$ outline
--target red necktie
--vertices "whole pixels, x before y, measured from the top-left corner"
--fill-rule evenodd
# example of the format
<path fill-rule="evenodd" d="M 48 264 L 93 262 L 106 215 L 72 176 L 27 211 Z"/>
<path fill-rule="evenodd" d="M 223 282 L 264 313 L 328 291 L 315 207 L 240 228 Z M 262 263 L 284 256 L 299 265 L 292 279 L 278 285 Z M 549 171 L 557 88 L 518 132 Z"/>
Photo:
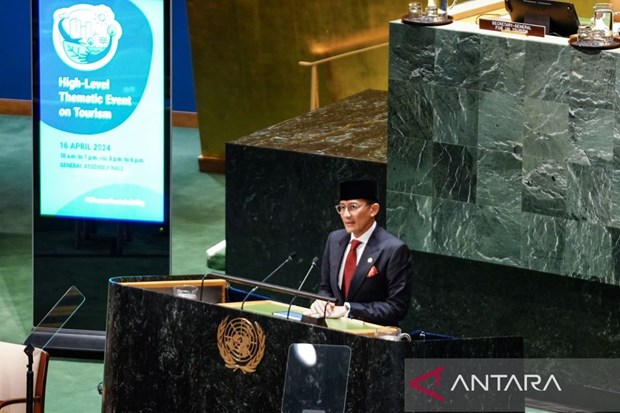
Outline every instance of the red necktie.
<path fill-rule="evenodd" d="M 350 249 L 346 259 L 344 268 L 343 277 L 342 290 L 344 298 L 346 299 L 348 294 L 349 287 L 354 274 L 357 263 L 357 253 L 356 249 L 361 243 L 361 241 L 355 239 L 350 242 Z"/>

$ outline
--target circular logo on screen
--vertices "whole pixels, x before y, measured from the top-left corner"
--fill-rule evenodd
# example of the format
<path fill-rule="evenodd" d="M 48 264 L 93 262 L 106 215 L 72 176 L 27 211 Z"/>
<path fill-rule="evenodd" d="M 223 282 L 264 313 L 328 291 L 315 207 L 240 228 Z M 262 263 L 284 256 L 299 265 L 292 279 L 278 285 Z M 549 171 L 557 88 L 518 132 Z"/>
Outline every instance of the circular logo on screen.
<path fill-rule="evenodd" d="M 116 20 L 112 9 L 104 5 L 97 5 L 80 4 L 65 8 L 59 9 L 54 12 L 53 31 L 53 42 L 56 52 L 62 61 L 72 68 L 84 71 L 96 70 L 102 68 L 113 58 L 117 48 L 118 42 L 122 35 L 122 27 Z"/>

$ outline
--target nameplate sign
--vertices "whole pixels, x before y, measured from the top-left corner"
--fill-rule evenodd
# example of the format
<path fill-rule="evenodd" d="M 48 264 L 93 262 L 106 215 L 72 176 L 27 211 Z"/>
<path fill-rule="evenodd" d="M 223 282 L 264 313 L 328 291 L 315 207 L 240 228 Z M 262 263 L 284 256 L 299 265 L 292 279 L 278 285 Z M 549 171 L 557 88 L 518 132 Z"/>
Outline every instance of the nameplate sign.
<path fill-rule="evenodd" d="M 485 30 L 490 30 L 524 35 L 528 36 L 545 37 L 545 27 L 543 26 L 509 21 L 497 20 L 479 19 L 479 28 Z"/>

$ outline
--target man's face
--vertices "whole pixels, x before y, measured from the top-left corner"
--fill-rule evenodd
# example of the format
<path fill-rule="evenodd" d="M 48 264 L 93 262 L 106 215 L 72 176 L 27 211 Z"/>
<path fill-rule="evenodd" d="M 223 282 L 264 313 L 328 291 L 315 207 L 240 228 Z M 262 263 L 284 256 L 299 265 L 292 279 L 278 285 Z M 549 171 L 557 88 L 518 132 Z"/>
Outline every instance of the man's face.
<path fill-rule="evenodd" d="M 339 205 L 341 210 L 340 215 L 346 231 L 355 235 L 355 237 L 359 237 L 371 227 L 379 210 L 379 205 L 380 204 L 361 199 L 357 199 L 353 200 L 340 201 Z"/>

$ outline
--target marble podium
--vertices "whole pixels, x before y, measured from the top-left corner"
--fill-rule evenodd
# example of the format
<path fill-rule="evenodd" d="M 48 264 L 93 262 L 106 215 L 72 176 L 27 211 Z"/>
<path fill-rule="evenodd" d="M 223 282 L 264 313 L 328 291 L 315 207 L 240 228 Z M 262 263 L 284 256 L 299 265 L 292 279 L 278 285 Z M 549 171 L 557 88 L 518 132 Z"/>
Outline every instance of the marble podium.
<path fill-rule="evenodd" d="M 170 411 L 185 412 L 280 411 L 289 345 L 295 343 L 330 344 L 347 346 L 352 349 L 346 397 L 346 412 L 404 411 L 404 359 L 419 357 L 522 357 L 522 339 L 517 337 L 442 340 L 434 341 L 394 342 L 370 337 L 375 328 L 358 320 L 335 320 L 327 328 L 283 319 L 265 314 L 249 301 L 243 311 L 225 302 L 228 287 L 217 280 L 209 280 L 202 302 L 172 296 L 172 286 L 182 284 L 200 285 L 201 276 L 118 277 L 110 280 L 109 290 L 106 350 L 105 357 L 103 411 Z M 229 368 L 220 349 L 223 323 L 239 319 L 260 326 L 264 339 L 261 360 L 252 364 L 253 371 Z M 271 306 L 288 306 L 271 301 Z"/>

